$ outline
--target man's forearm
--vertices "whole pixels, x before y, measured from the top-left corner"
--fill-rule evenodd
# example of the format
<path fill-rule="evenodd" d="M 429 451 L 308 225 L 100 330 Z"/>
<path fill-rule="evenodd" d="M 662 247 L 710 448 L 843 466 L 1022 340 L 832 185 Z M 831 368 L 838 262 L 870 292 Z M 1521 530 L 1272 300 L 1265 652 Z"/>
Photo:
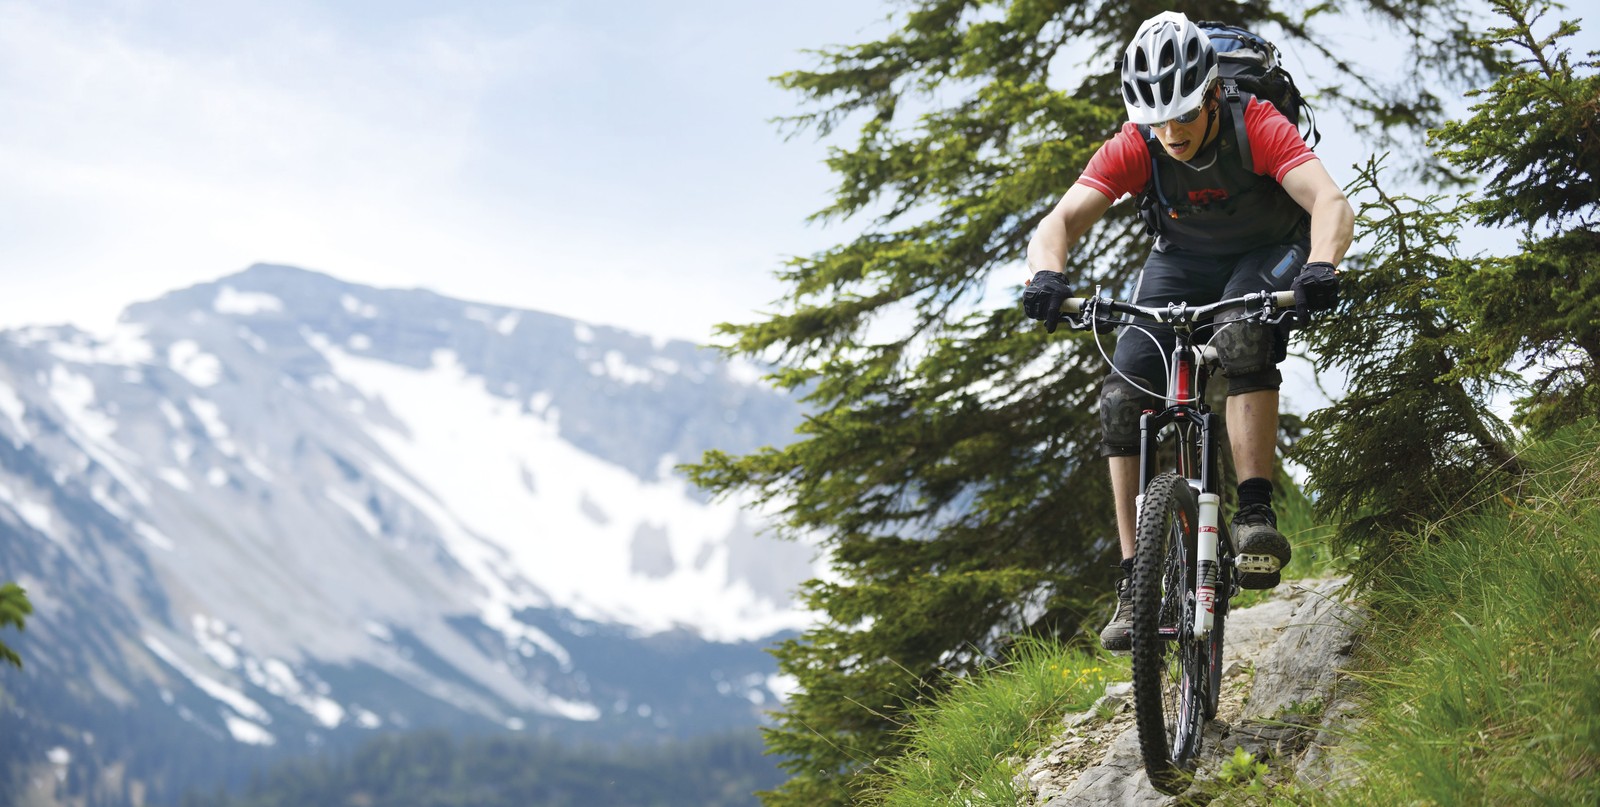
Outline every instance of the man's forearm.
<path fill-rule="evenodd" d="M 1063 271 L 1069 246 L 1066 228 L 1055 216 L 1047 216 L 1041 223 L 1029 243 L 1027 251 L 1027 265 L 1031 274 L 1041 271 Z"/>
<path fill-rule="evenodd" d="M 1309 262 L 1322 261 L 1338 265 L 1351 245 L 1353 237 L 1353 211 L 1344 196 L 1341 194 L 1317 203 L 1312 215 Z"/>

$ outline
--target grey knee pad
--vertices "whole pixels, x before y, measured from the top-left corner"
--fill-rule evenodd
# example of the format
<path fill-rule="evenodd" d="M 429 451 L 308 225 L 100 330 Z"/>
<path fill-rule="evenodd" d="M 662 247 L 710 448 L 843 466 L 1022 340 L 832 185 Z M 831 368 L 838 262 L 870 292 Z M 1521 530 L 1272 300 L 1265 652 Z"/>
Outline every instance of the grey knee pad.
<path fill-rule="evenodd" d="M 1155 408 L 1159 403 L 1158 399 L 1141 392 L 1119 375 L 1112 374 L 1103 382 L 1099 405 L 1099 413 L 1102 429 L 1102 456 L 1130 456 L 1138 453 L 1140 417 L 1145 410 Z M 1141 378 L 1132 377 L 1134 382 L 1146 388 L 1153 388 L 1150 383 Z"/>
<path fill-rule="evenodd" d="M 1275 390 L 1280 388 L 1282 383 L 1282 373 L 1276 366 L 1272 366 L 1267 369 L 1252 373 L 1228 377 L 1228 396 L 1263 390 Z"/>
<path fill-rule="evenodd" d="M 1273 326 L 1258 322 L 1242 322 L 1237 320 L 1250 316 L 1250 311 L 1234 310 L 1220 316 L 1217 321 L 1217 331 L 1211 343 L 1216 348 L 1223 370 L 1223 374 L 1231 379 L 1246 377 L 1269 371 L 1275 371 L 1274 352 L 1277 335 Z"/>

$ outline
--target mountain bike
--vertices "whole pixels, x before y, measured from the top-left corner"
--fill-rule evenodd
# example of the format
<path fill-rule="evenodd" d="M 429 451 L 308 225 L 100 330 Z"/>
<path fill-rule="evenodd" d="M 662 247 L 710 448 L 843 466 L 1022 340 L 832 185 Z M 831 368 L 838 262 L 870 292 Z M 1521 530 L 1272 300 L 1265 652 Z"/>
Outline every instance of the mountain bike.
<path fill-rule="evenodd" d="M 1135 558 L 1131 582 L 1133 602 L 1132 661 L 1136 724 L 1147 775 L 1158 790 L 1176 795 L 1186 789 L 1200 752 L 1204 724 L 1216 714 L 1222 674 L 1225 627 L 1229 601 L 1239 590 L 1234 550 L 1226 522 L 1221 517 L 1220 418 L 1205 401 L 1210 372 L 1219 368 L 1217 353 L 1210 343 L 1223 328 L 1253 321 L 1275 326 L 1293 314 L 1294 292 L 1259 292 L 1197 306 L 1179 302 L 1157 307 L 1139 306 L 1102 297 L 1068 298 L 1061 309 L 1072 326 L 1100 333 L 1109 328 L 1134 328 L 1155 339 L 1147 322 L 1169 325 L 1176 337 L 1168 359 L 1167 391 L 1144 390 L 1135 379 L 1124 378 L 1165 406 L 1141 415 Z M 1213 322 L 1216 313 L 1244 307 L 1247 316 L 1221 323 Z"/>

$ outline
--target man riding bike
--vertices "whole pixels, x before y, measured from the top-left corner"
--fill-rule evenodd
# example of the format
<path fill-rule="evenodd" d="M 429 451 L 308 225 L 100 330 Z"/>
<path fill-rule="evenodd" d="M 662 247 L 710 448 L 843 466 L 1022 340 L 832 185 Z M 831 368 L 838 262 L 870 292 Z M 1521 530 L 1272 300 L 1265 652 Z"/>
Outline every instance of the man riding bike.
<path fill-rule="evenodd" d="M 1079 178 L 1042 222 L 1029 243 L 1026 263 L 1034 273 L 1024 293 L 1024 311 L 1054 332 L 1063 299 L 1073 295 L 1061 271 L 1076 241 L 1124 195 L 1147 198 L 1147 220 L 1156 237 L 1134 293 L 1134 303 L 1147 307 L 1179 302 L 1199 305 L 1250 292 L 1295 290 L 1298 307 L 1306 312 L 1330 308 L 1337 302 L 1338 280 L 1335 268 L 1352 242 L 1354 213 L 1344 195 L 1292 124 L 1272 104 L 1250 97 L 1243 111 L 1244 132 L 1237 132 L 1233 116 L 1223 113 L 1216 52 L 1207 35 L 1179 12 L 1164 12 L 1144 22 L 1127 48 L 1119 69 L 1128 122 L 1096 152 Z M 1276 526 L 1271 483 L 1278 425 L 1280 336 L 1270 325 L 1242 321 L 1220 325 L 1214 340 L 1228 384 L 1226 421 L 1238 482 L 1238 509 L 1232 524 L 1243 588 L 1272 588 L 1292 553 Z M 1133 335 L 1118 341 L 1112 361 L 1117 371 L 1106 376 L 1099 399 L 1103 456 L 1108 456 L 1124 573 L 1117 585 L 1118 607 L 1100 637 L 1109 651 L 1129 650 L 1132 608 L 1128 584 L 1134 553 L 1140 414 L 1159 405 L 1148 392 L 1165 390 L 1164 356 L 1173 343 L 1169 330 L 1161 344 Z M 1248 167 L 1241 153 L 1240 138 L 1247 138 Z"/>

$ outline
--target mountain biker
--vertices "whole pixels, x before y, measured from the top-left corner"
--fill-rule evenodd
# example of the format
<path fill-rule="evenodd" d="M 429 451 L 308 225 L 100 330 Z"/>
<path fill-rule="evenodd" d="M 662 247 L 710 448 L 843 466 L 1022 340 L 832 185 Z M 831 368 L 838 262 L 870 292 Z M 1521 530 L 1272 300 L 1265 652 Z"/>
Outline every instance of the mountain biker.
<path fill-rule="evenodd" d="M 1034 273 L 1024 292 L 1024 310 L 1053 332 L 1070 289 L 1061 271 L 1075 242 L 1123 196 L 1145 197 L 1155 238 L 1134 293 L 1135 303 L 1146 307 L 1180 301 L 1198 305 L 1265 289 L 1296 291 L 1297 307 L 1308 312 L 1333 307 L 1339 294 L 1336 267 L 1353 240 L 1353 212 L 1345 196 L 1290 122 L 1271 104 L 1251 97 L 1245 102 L 1243 134 L 1237 132 L 1219 88 L 1216 52 L 1207 35 L 1183 14 L 1167 11 L 1143 22 L 1126 50 L 1119 69 L 1128 122 L 1094 154 L 1079 178 L 1043 220 L 1028 245 L 1027 265 Z M 1238 509 L 1232 524 L 1243 588 L 1272 588 L 1292 554 L 1272 512 L 1272 473 L 1277 434 L 1282 336 L 1266 323 L 1224 323 L 1245 313 L 1222 314 L 1214 341 L 1229 385 L 1225 416 L 1238 482 Z M 1165 357 L 1174 339 L 1168 329 L 1161 346 L 1141 336 L 1118 340 L 1112 362 L 1116 369 L 1104 379 L 1099 403 L 1103 456 L 1108 456 L 1124 573 L 1117 585 L 1118 607 L 1100 637 L 1108 650 L 1129 650 L 1132 606 L 1128 583 L 1135 551 L 1135 499 L 1139 482 L 1139 421 L 1142 410 L 1159 408 L 1158 399 L 1144 392 L 1165 390 Z M 1247 168 L 1237 139 L 1246 136 L 1252 164 Z M 1147 143 L 1142 124 L 1161 148 Z"/>

